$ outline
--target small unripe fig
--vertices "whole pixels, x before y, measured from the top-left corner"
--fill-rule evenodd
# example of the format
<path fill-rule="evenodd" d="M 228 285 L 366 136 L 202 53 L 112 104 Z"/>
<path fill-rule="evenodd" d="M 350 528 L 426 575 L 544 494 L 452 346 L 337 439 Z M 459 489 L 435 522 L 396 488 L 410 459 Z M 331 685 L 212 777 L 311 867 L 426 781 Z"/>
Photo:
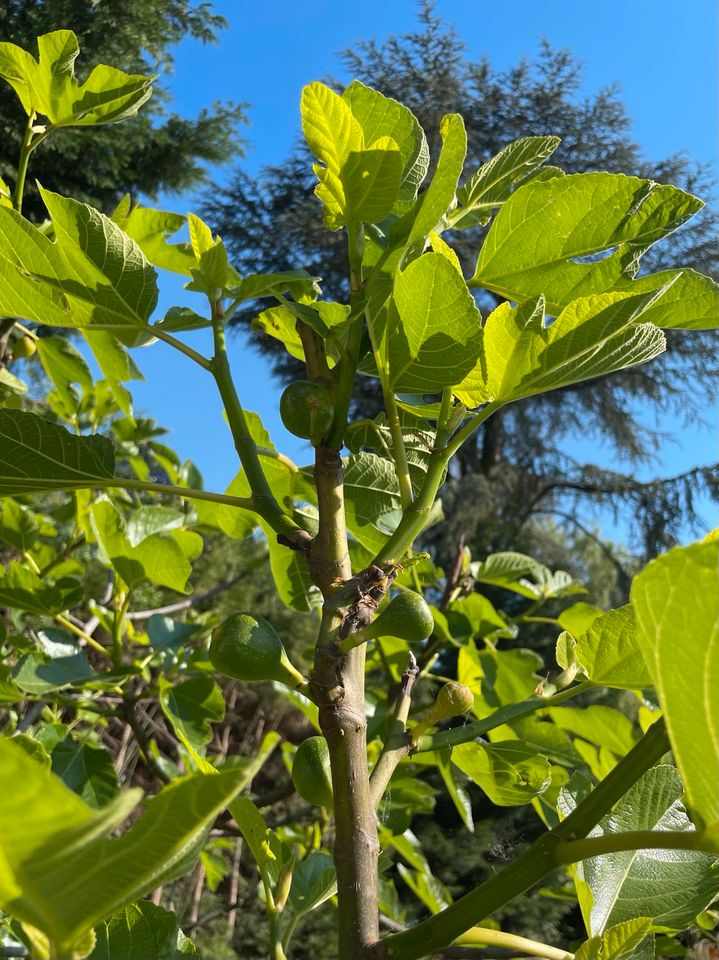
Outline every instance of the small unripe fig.
<path fill-rule="evenodd" d="M 280 413 L 283 424 L 293 435 L 309 440 L 315 445 L 319 444 L 331 426 L 334 415 L 334 408 L 330 397 L 326 389 L 320 385 L 309 381 L 295 381 L 286 387 L 280 399 Z"/>
<path fill-rule="evenodd" d="M 455 681 L 449 681 L 442 686 L 437 695 L 435 702 L 418 721 L 411 731 L 412 739 L 416 741 L 421 734 L 441 720 L 462 715 L 471 710 L 474 705 L 474 697 L 472 691 L 465 685 Z"/>
<path fill-rule="evenodd" d="M 12 356 L 16 359 L 21 359 L 30 357 L 36 352 L 37 348 L 35 339 L 27 335 L 23 335 L 12 342 L 11 347 Z"/>
<path fill-rule="evenodd" d="M 456 681 L 449 681 L 440 688 L 435 703 L 429 712 L 435 720 L 438 720 L 461 715 L 471 710 L 474 705 L 474 696 L 472 692 L 467 686 Z"/>
<path fill-rule="evenodd" d="M 305 679 L 289 660 L 282 642 L 273 627 L 265 620 L 246 613 L 238 613 L 230 616 L 213 631 L 210 647 L 210 659 L 218 671 L 232 678 L 246 681 L 263 680 L 276 680 L 292 688 L 296 688 L 305 684 Z"/>
<path fill-rule="evenodd" d="M 318 806 L 332 807 L 333 799 L 329 751 L 326 739 L 322 736 L 311 736 L 300 743 L 294 758 L 291 776 L 297 792 L 307 801 Z"/>
<path fill-rule="evenodd" d="M 410 642 L 417 642 L 427 639 L 434 629 L 434 620 L 429 606 L 421 595 L 412 591 L 404 591 L 395 597 L 378 617 L 356 636 L 364 640 L 385 636 L 390 636 Z"/>

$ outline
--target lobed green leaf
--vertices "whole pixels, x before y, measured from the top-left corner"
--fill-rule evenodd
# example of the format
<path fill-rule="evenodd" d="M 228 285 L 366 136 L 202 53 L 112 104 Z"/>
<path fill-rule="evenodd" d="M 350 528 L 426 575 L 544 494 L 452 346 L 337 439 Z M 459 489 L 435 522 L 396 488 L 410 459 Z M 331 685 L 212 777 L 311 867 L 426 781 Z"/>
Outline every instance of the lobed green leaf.
<path fill-rule="evenodd" d="M 106 921 L 95 928 L 96 944 L 87 960 L 182 960 L 187 957 L 198 956 L 195 947 L 179 928 L 177 916 L 145 899 L 140 901 L 125 907 L 114 914 Z"/>
<path fill-rule="evenodd" d="M 151 95 L 153 76 L 132 75 L 115 68 L 103 65 L 96 66 L 82 85 L 74 77 L 74 65 L 79 52 L 77 37 L 71 30 L 58 30 L 38 37 L 38 60 L 25 50 L 10 42 L 0 42 L 0 75 L 13 87 L 28 115 L 39 114 L 46 117 L 54 127 L 95 125 L 116 122 L 134 116 Z"/>
<path fill-rule="evenodd" d="M 409 109 L 395 100 L 387 97 L 355 80 L 345 90 L 342 97 L 349 105 L 353 115 L 362 128 L 365 144 L 374 144 L 382 138 L 389 138 L 396 144 L 401 162 L 401 171 L 398 195 L 400 200 L 411 201 L 416 197 L 418 189 L 425 177 L 429 166 L 429 150 L 424 132 L 417 120 Z"/>
<path fill-rule="evenodd" d="M 484 354 L 473 370 L 458 386 L 453 393 L 470 408 L 491 400 L 503 403 L 566 386 L 647 361 L 664 351 L 666 344 L 663 333 L 656 326 L 644 322 L 644 313 L 664 294 L 662 290 L 645 295 L 603 294 L 574 301 L 549 325 L 544 325 L 544 303 L 541 297 L 514 308 L 505 301 L 488 316 L 484 330 Z"/>
<path fill-rule="evenodd" d="M 111 220 L 92 207 L 41 188 L 41 195 L 51 216 L 56 238 L 54 242 L 12 209 L 0 207 L 0 309 L 3 313 L 45 325 L 81 328 L 105 328 L 131 343 L 139 342 L 146 336 L 149 318 L 157 302 L 156 274 L 137 244 Z"/>
<path fill-rule="evenodd" d="M 452 228 L 465 229 L 487 223 L 493 211 L 509 199 L 514 188 L 529 177 L 556 149 L 561 141 L 555 136 L 523 137 L 509 144 L 483 165 L 457 192 L 459 208 L 452 216 Z"/>

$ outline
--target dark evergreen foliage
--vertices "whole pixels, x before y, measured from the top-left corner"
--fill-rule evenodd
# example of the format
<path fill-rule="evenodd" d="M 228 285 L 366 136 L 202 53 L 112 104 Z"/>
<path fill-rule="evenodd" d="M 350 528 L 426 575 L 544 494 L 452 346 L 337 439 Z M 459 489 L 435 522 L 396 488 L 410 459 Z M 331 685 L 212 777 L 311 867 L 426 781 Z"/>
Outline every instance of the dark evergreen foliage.
<path fill-rule="evenodd" d="M 136 117 L 121 124 L 98 128 L 89 136 L 80 128 L 59 132 L 37 150 L 32 163 L 32 176 L 26 187 L 24 213 L 33 219 L 46 216 L 35 189 L 35 180 L 108 211 L 125 191 L 154 197 L 161 191 L 184 191 L 206 178 L 206 166 L 224 163 L 242 151 L 236 125 L 244 119 L 243 105 L 229 102 L 211 104 L 192 120 L 170 111 L 167 91 L 163 88 L 161 76 L 172 68 L 172 46 L 188 36 L 205 43 L 214 41 L 227 22 L 213 11 L 210 3 L 195 3 L 187 0 L 43 0 L 5 0 L 0 5 L 0 37 L 35 52 L 37 35 L 63 28 L 73 29 L 78 38 L 81 52 L 75 70 L 81 81 L 97 63 L 108 63 L 130 72 L 160 75 L 149 105 Z M 13 90 L 4 83 L 0 89 L 0 175 L 12 182 L 26 119 Z"/>

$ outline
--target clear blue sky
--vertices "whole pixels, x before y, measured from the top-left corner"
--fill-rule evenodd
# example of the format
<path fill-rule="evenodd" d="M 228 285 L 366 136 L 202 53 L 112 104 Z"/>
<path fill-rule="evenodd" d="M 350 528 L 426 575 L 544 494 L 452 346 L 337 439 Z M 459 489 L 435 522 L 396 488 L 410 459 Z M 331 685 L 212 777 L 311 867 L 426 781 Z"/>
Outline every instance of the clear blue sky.
<path fill-rule="evenodd" d="M 501 4 L 472 0 L 438 0 L 436 12 L 455 24 L 473 58 L 487 54 L 496 68 L 510 67 L 523 55 L 534 56 L 543 36 L 554 46 L 568 46 L 584 65 L 584 90 L 588 95 L 617 82 L 634 123 L 633 134 L 648 157 L 656 159 L 681 151 L 717 165 L 718 58 L 716 0 L 691 0 L 680 5 L 673 0 L 606 0 L 591 4 L 565 0 L 522 0 Z M 217 98 L 250 102 L 245 168 L 254 173 L 264 164 L 282 162 L 299 132 L 298 105 L 302 84 L 331 75 L 344 78 L 335 54 L 362 39 L 381 39 L 415 28 L 415 7 L 413 0 L 363 0 L 358 5 L 319 0 L 307 5 L 281 0 L 258 5 L 244 0 L 221 0 L 212 4 L 231 24 L 214 47 L 185 41 L 176 51 L 175 71 L 168 81 L 176 110 L 190 117 Z M 202 470 L 208 489 L 223 489 L 237 468 L 220 406 L 200 370 L 162 344 L 134 353 L 148 380 L 134 388 L 138 410 L 150 414 L 171 430 L 170 440 L 182 456 L 192 458 Z M 310 460 L 310 450 L 284 431 L 275 412 L 280 388 L 271 380 L 265 362 L 238 336 L 231 347 L 242 402 L 260 413 L 279 447 L 302 462 Z M 717 406 L 706 411 L 707 428 L 686 428 L 671 417 L 661 423 L 672 436 L 657 462 L 640 470 L 641 479 L 670 474 L 717 459 Z M 623 468 L 589 438 L 574 443 L 572 453 L 609 467 Z M 179 283 L 163 283 L 162 306 L 190 301 Z M 164 198 L 164 206 L 185 212 L 195 204 L 195 197 Z M 189 340 L 200 349 L 209 350 L 201 333 Z M 707 507 L 707 523 L 718 522 Z"/>

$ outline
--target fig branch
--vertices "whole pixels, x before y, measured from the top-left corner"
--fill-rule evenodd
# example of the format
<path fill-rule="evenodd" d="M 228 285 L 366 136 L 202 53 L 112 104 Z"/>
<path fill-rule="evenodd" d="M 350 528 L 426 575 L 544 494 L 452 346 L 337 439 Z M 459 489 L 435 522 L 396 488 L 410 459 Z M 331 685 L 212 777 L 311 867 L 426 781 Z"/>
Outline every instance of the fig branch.
<path fill-rule="evenodd" d="M 430 457 L 427 471 L 420 491 L 417 497 L 405 510 L 396 529 L 374 559 L 375 563 L 380 564 L 407 553 L 415 540 L 424 529 L 428 521 L 440 487 L 444 479 L 449 460 L 465 439 L 494 413 L 498 408 L 497 404 L 489 403 L 473 417 L 469 424 L 462 428 L 454 438 L 442 442 L 439 428 L 435 448 Z M 457 441 L 461 434 L 463 440 Z"/>
<path fill-rule="evenodd" d="M 273 494 L 261 465 L 255 442 L 251 435 L 248 424 L 233 381 L 226 349 L 226 342 L 223 318 L 216 309 L 213 314 L 214 355 L 209 365 L 223 402 L 237 452 L 253 494 L 253 508 L 276 532 L 294 542 L 305 542 L 309 536 L 282 509 Z"/>

